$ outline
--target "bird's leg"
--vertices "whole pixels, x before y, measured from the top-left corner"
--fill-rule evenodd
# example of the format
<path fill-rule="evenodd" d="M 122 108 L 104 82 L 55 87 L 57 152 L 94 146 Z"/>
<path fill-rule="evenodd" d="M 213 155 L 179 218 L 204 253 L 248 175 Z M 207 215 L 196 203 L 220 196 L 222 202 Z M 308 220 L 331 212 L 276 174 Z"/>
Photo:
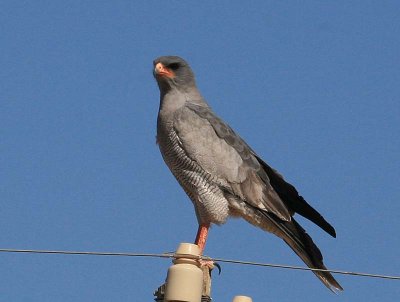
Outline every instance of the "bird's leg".
<path fill-rule="evenodd" d="M 210 225 L 211 224 L 200 224 L 198 228 L 198 230 L 195 241 L 195 244 L 198 245 L 200 251 L 200 255 L 202 255 L 204 250 L 207 238 L 208 232 Z"/>
<path fill-rule="evenodd" d="M 200 224 L 198 230 L 195 241 L 195 244 L 198 245 L 200 252 L 200 256 L 202 255 L 204 250 L 210 226 L 210 224 Z M 201 259 L 199 262 L 202 269 L 208 271 L 209 276 L 210 272 L 214 267 L 214 261 Z"/>
<path fill-rule="evenodd" d="M 210 260 L 203 259 L 199 259 L 198 261 L 201 269 L 203 273 L 203 291 L 202 295 L 205 296 L 210 296 L 211 286 L 211 272 L 214 267 L 214 261 Z M 194 243 L 199 247 L 200 254 L 198 255 L 202 256 L 205 247 L 209 229 L 210 228 L 210 224 L 199 224 L 199 225 L 195 241 Z M 220 268 L 219 265 L 218 268 Z"/>

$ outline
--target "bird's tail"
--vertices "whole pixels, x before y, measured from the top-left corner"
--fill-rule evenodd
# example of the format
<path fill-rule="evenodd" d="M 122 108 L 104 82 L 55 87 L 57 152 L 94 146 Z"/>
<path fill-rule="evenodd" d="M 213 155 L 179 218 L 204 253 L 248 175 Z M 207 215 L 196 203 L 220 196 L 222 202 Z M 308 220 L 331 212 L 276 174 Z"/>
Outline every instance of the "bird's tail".
<path fill-rule="evenodd" d="M 323 263 L 323 257 L 318 247 L 314 243 L 311 238 L 301 226 L 292 218 L 291 221 L 283 221 L 268 213 L 264 213 L 264 216 L 276 225 L 281 232 L 277 235 L 282 238 L 303 261 L 308 267 L 325 270 L 327 269 Z M 336 292 L 344 290 L 330 273 L 325 271 L 312 271 L 331 291 Z"/>

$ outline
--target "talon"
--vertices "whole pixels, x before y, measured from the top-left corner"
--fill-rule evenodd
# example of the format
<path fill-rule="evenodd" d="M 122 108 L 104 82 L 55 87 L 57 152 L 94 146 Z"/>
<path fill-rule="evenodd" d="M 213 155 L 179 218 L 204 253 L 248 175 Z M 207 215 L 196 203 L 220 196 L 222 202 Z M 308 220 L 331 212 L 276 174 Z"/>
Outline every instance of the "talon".
<path fill-rule="evenodd" d="M 211 271 L 216 267 L 218 270 L 218 275 L 220 275 L 222 271 L 222 269 L 219 263 L 215 262 L 211 260 L 200 259 L 199 261 L 200 265 L 201 268 L 206 267 L 208 267 L 211 275 Z"/>
<path fill-rule="evenodd" d="M 217 267 L 218 271 L 218 275 L 220 275 L 222 271 L 222 269 L 220 265 L 216 262 L 214 262 L 214 266 Z"/>

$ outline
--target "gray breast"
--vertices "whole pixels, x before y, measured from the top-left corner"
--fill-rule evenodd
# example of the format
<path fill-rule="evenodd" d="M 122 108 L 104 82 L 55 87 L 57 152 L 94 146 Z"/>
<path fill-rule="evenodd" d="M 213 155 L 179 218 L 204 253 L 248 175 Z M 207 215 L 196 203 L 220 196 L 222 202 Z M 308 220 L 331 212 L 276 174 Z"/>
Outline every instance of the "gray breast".
<path fill-rule="evenodd" d="M 173 127 L 173 122 L 158 123 L 157 132 L 157 139 L 161 153 L 165 162 L 175 177 L 193 202 L 199 223 L 210 223 L 221 224 L 225 222 L 229 213 L 228 202 L 213 176 L 205 171 L 199 164 L 190 158 L 183 148 L 178 136 Z"/>

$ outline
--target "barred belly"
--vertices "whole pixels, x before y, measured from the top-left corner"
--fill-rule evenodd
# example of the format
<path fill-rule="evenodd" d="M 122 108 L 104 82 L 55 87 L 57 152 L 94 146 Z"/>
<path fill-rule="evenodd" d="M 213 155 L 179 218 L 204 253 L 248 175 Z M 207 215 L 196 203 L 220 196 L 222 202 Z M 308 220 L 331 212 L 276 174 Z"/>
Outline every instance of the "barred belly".
<path fill-rule="evenodd" d="M 189 158 L 179 142 L 179 138 L 171 125 L 165 129 L 157 129 L 159 131 L 167 130 L 166 135 L 158 135 L 158 143 L 164 160 L 171 171 L 192 201 L 194 205 L 196 213 L 199 223 L 208 223 L 223 224 L 226 220 L 229 214 L 228 202 L 213 176 L 204 170 L 196 162 Z"/>

